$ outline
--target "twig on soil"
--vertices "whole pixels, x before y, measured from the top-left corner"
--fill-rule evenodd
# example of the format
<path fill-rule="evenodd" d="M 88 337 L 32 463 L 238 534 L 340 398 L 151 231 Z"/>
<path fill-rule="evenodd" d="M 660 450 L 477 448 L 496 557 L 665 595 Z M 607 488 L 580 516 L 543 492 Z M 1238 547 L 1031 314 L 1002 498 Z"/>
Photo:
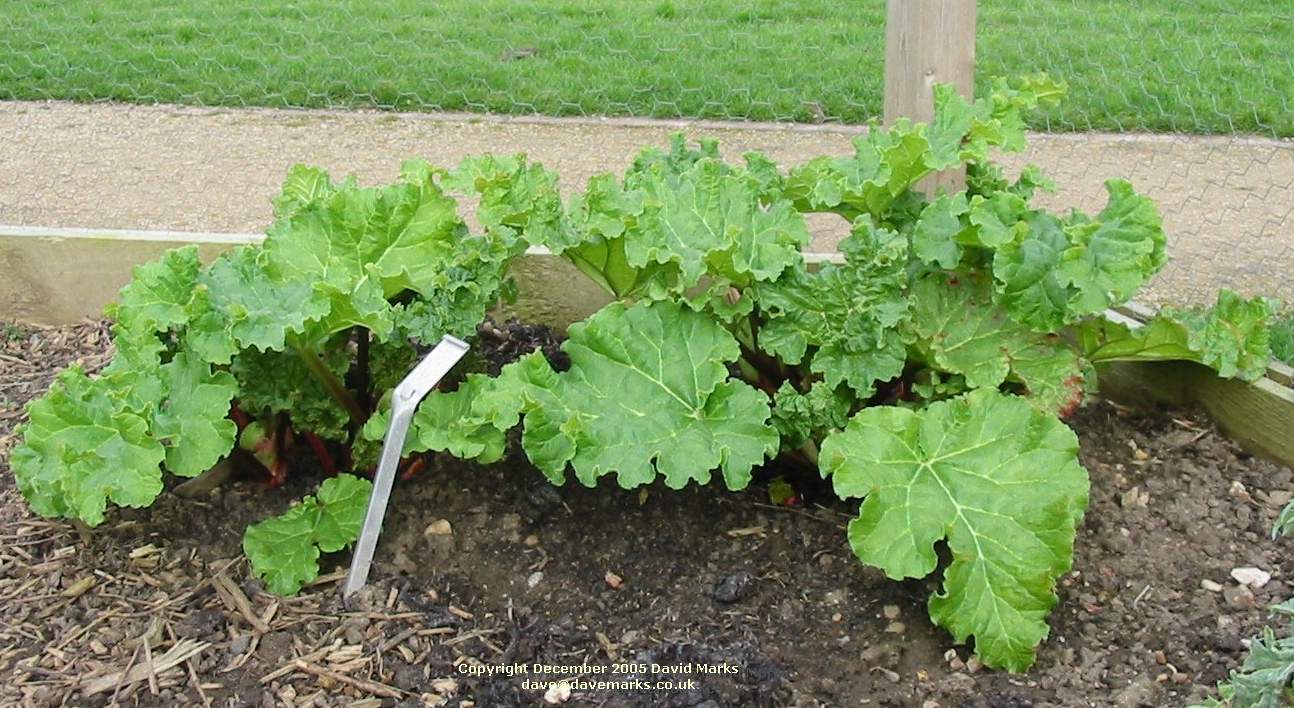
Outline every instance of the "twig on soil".
<path fill-rule="evenodd" d="M 150 691 L 153 695 L 159 695 L 159 689 L 156 674 L 156 670 L 151 651 L 151 644 L 147 634 L 143 639 L 143 644 L 145 660 L 145 664 L 147 671 L 147 675 Z"/>
<path fill-rule="evenodd" d="M 211 701 L 203 689 L 192 662 L 191 657 L 183 662 L 186 668 L 191 684 L 202 701 L 203 705 L 210 707 Z M 166 632 L 173 643 L 178 640 L 169 622 L 166 625 Z"/>
<path fill-rule="evenodd" d="M 109 705 L 116 705 L 121 688 L 125 685 L 125 679 L 129 674 L 132 668 L 134 667 L 141 649 L 141 645 L 136 645 L 128 662 L 125 668 L 121 673 L 119 678 L 114 687 L 112 696 Z"/>
<path fill-rule="evenodd" d="M 298 658 L 293 664 L 296 669 L 322 678 L 327 678 L 339 683 L 344 683 L 371 694 L 397 699 L 402 698 L 404 693 L 394 687 L 384 684 L 362 679 L 358 679 L 308 662 Z"/>
<path fill-rule="evenodd" d="M 265 633 L 270 631 L 269 625 L 262 621 L 252 609 L 250 602 L 246 596 L 229 577 L 223 574 L 218 574 L 212 578 L 212 583 L 217 595 L 228 608 L 242 617 L 256 632 Z"/>
<path fill-rule="evenodd" d="M 320 658 L 326 655 L 331 648 L 327 646 L 308 653 L 283 665 L 271 672 L 259 678 L 261 684 L 268 684 L 272 681 L 292 673 L 295 669 L 295 661 L 312 661 Z"/>

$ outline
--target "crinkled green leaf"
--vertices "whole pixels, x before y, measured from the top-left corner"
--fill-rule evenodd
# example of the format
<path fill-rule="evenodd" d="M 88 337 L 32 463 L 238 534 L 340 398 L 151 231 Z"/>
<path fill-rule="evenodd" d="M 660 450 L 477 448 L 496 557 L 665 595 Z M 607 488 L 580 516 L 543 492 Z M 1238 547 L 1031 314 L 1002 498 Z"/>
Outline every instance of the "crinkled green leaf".
<path fill-rule="evenodd" d="M 1288 365 L 1294 366 L 1294 307 L 1287 307 L 1284 311 L 1275 315 L 1270 324 L 1270 342 L 1271 354 L 1273 358 Z"/>
<path fill-rule="evenodd" d="M 1047 614 L 1056 601 L 1055 581 L 1070 568 L 1075 528 L 1086 508 L 1088 479 L 1077 458 L 1078 446 L 1075 434 L 1054 417 L 1039 412 L 1022 399 L 980 389 L 957 399 L 933 403 L 921 411 L 892 407 L 870 407 L 856 414 L 844 431 L 828 437 L 821 447 L 821 465 L 841 497 L 864 497 L 858 516 L 849 526 L 849 541 L 858 558 L 896 579 L 925 577 L 937 569 L 936 543 L 946 539 L 953 561 L 944 571 L 942 589 L 929 600 L 930 617 L 961 642 L 974 635 L 977 655 L 988 665 L 1021 672 L 1033 664 L 1035 646 L 1048 635 Z"/>
<path fill-rule="evenodd" d="M 354 542 L 358 537 L 372 489 L 372 483 L 368 480 L 351 475 L 341 474 L 322 482 L 316 497 L 319 515 L 314 534 L 314 543 L 325 553 L 337 552 Z"/>
<path fill-rule="evenodd" d="M 960 218 L 970 210 L 964 193 L 952 196 L 942 195 L 925 207 L 913 229 L 911 240 L 912 254 L 924 263 L 937 265 L 946 269 L 956 268 L 962 258 L 962 250 L 956 239 L 967 227 Z"/>
<path fill-rule="evenodd" d="M 767 396 L 743 383 L 729 380 L 725 365 L 738 357 L 738 345 L 731 335 L 706 316 L 671 302 L 654 302 L 627 307 L 615 302 L 581 323 L 572 325 L 564 349 L 571 358 L 571 369 L 557 375 L 529 374 L 530 397 L 539 403 L 526 411 L 523 444 L 532 461 L 554 480 L 561 480 L 568 460 L 580 482 L 592 486 L 600 476 L 615 472 L 621 486 L 629 488 L 651 482 L 659 472 L 669 487 L 681 488 L 690 481 L 709 482 L 712 470 L 720 469 L 729 488 L 739 489 L 749 484 L 751 468 L 777 450 L 777 433 L 768 423 L 770 413 Z"/>
<path fill-rule="evenodd" d="M 977 228 L 973 232 L 973 241 L 976 245 L 988 248 L 996 248 L 1017 242 L 1028 232 L 1028 225 L 1022 220 L 1028 210 L 1025 199 L 1005 191 L 988 198 L 977 195 L 970 200 L 968 221 Z"/>
<path fill-rule="evenodd" d="M 777 429 L 784 449 L 797 449 L 810 440 L 819 440 L 826 434 L 845 427 L 851 409 L 855 404 L 855 399 L 845 389 L 832 387 L 820 382 L 814 383 L 807 393 L 800 393 L 788 382 L 784 382 L 773 397 L 772 423 Z"/>
<path fill-rule="evenodd" d="M 305 585 L 318 577 L 320 552 L 336 552 L 353 543 L 358 536 L 372 487 L 370 481 L 350 475 L 342 474 L 324 481 L 316 495 L 309 496 L 283 514 L 249 526 L 244 535 L 243 548 L 252 566 L 253 573 L 264 580 L 269 591 L 282 595 L 295 594 Z"/>
<path fill-rule="evenodd" d="M 250 415 L 258 417 L 279 413 L 289 413 L 294 429 L 308 431 L 327 439 L 343 441 L 347 439 L 349 418 L 347 411 L 330 395 L 326 387 L 313 376 L 297 352 L 265 352 L 249 349 L 240 353 L 234 358 L 229 370 L 237 380 L 239 391 L 238 398 L 240 407 Z M 340 380 L 351 366 L 350 355 L 341 337 L 325 348 L 321 361 L 324 367 Z"/>
<path fill-rule="evenodd" d="M 906 192 L 922 178 L 932 171 L 930 146 L 922 127 L 901 120 L 888 130 L 872 129 L 854 140 L 855 153 L 851 156 L 834 158 L 818 158 L 792 170 L 786 181 L 784 192 L 803 211 L 827 211 L 837 213 L 851 220 L 862 214 L 869 214 L 878 218 L 885 214 L 898 196 Z"/>
<path fill-rule="evenodd" d="M 1075 289 L 1062 283 L 1056 275 L 1062 255 L 1070 245 L 1060 220 L 1048 214 L 1036 212 L 1024 217 L 1028 229 L 1022 240 L 1005 244 L 995 252 L 992 269 L 997 283 L 996 301 L 1006 309 L 1013 319 L 1041 332 L 1056 331 L 1076 318 L 1070 310 L 1070 301 L 1076 294 Z"/>
<path fill-rule="evenodd" d="M 443 193 L 435 179 L 437 172 L 422 162 L 405 163 L 399 182 L 384 187 L 360 188 L 351 183 L 324 193 L 316 200 L 301 206 L 271 227 L 265 246 L 270 266 L 283 282 L 314 283 L 326 312 L 310 317 L 318 321 L 308 339 L 317 340 L 354 325 L 365 326 L 382 339 L 389 335 L 395 323 L 389 299 L 408 289 L 426 298 L 432 307 L 453 308 L 459 289 L 488 290 L 482 298 L 493 303 L 497 286 L 508 257 L 512 235 L 499 231 L 486 236 L 471 236 L 457 212 L 455 201 Z M 457 318 L 443 312 L 435 313 L 440 320 L 455 322 Z"/>
<path fill-rule="evenodd" d="M 1266 298 L 1258 297 L 1247 300 L 1232 291 L 1222 289 L 1214 307 L 1164 308 L 1141 327 L 1102 319 L 1083 324 L 1081 331 L 1088 358 L 1094 362 L 1171 360 L 1194 361 L 1212 367 L 1220 376 L 1254 380 L 1264 375 L 1269 357 L 1270 332 L 1268 323 L 1272 313 L 1272 303 Z"/>
<path fill-rule="evenodd" d="M 657 165 L 636 175 L 634 186 L 643 192 L 644 208 L 636 223 L 625 234 L 625 256 L 630 265 L 640 268 L 652 264 L 678 264 L 684 288 L 692 286 L 707 272 L 744 284 L 757 280 L 771 280 L 800 260 L 799 250 L 810 241 L 803 217 L 784 200 L 765 206 L 760 203 L 761 184 L 746 172 L 733 170 L 719 162 L 708 158 L 677 174 Z"/>
<path fill-rule="evenodd" d="M 1005 311 L 992 302 L 992 287 L 986 277 L 969 274 L 950 274 L 935 272 L 920 276 L 912 285 L 910 329 L 919 349 L 929 352 L 931 364 L 947 372 L 963 375 L 967 386 L 974 388 L 997 388 L 1009 379 L 1024 385 L 1032 402 L 1042 410 L 1053 412 L 1071 410 L 1084 398 L 1083 370 L 1076 354 L 1055 335 L 1041 335 L 1010 319 Z"/>
<path fill-rule="evenodd" d="M 292 595 L 299 591 L 302 586 L 318 577 L 318 559 L 321 551 L 314 542 L 314 534 L 320 515 L 319 510 L 312 497 L 307 497 L 301 504 L 290 509 L 282 515 L 259 522 L 248 527 L 244 534 L 242 547 L 251 564 L 253 573 L 264 580 L 269 591 L 281 595 Z"/>
<path fill-rule="evenodd" d="M 867 217 L 857 223 L 851 237 L 840 245 L 847 257 L 844 265 L 826 264 L 813 274 L 802 267 L 790 269 L 776 282 L 755 287 L 757 304 L 765 319 L 757 340 L 760 348 L 789 364 L 798 364 L 811 354 L 810 371 L 821 373 L 829 387 L 846 383 L 863 399 L 873 391 L 875 382 L 890 380 L 900 374 L 907 355 L 897 325 L 907 315 L 908 303 L 903 291 L 907 281 L 907 240 L 893 231 L 874 227 Z"/>
<path fill-rule="evenodd" d="M 147 507 L 162 490 L 161 463 L 165 455 L 162 445 L 150 436 L 148 420 L 128 409 L 110 378 L 91 379 L 77 367 L 62 372 L 46 394 L 28 404 L 27 411 L 30 421 L 23 430 L 23 442 L 15 450 L 10 461 L 18 486 L 35 512 L 47 517 L 77 518 L 94 527 L 103 521 L 107 500 L 122 506 Z"/>
<path fill-rule="evenodd" d="M 501 156 L 487 154 L 466 159 L 445 178 L 444 185 L 448 189 L 478 194 L 481 198 L 476 213 L 477 219 L 486 230 L 502 226 L 516 230 L 531 245 L 547 245 L 561 238 L 563 209 L 559 191 L 557 174 L 545 169 L 541 164 L 528 162 L 525 155 Z"/>
<path fill-rule="evenodd" d="M 289 219 L 297 212 L 311 204 L 320 201 L 338 188 L 332 181 L 328 173 L 323 169 L 300 164 L 290 167 L 279 194 L 272 201 L 276 219 Z M 349 180 L 339 187 L 347 189 L 354 186 L 353 180 Z"/>
<path fill-rule="evenodd" d="M 448 452 L 459 458 L 474 459 L 484 463 L 494 462 L 502 457 L 506 449 L 506 431 L 511 425 L 500 428 L 472 413 L 473 403 L 495 380 L 483 374 L 469 374 L 454 392 L 434 392 L 419 407 L 412 422 L 410 436 L 418 439 L 411 445 L 406 443 L 406 450 L 422 451 L 427 450 Z M 518 410 L 524 401 L 516 401 Z M 512 425 L 517 424 L 514 417 Z"/>
<path fill-rule="evenodd" d="M 168 470 L 180 476 L 191 477 L 206 471 L 233 448 L 238 426 L 228 417 L 231 401 L 239 392 L 239 385 L 232 374 L 222 371 L 212 371 L 211 365 L 188 353 L 182 351 L 160 369 L 169 395 L 153 419 L 152 436 L 166 444 L 166 465 Z"/>
<path fill-rule="evenodd" d="M 1094 221 L 1076 215 L 1065 228 L 1071 244 L 1061 255 L 1056 274 L 1058 282 L 1076 289 L 1069 303 L 1070 309 L 1080 314 L 1093 314 L 1128 300 L 1166 261 L 1164 234 L 1160 215 L 1153 201 L 1134 193 L 1131 184 L 1122 180 L 1110 180 L 1105 183 L 1110 202 Z"/>
<path fill-rule="evenodd" d="M 189 317 L 187 307 L 193 293 L 202 266 L 196 244 L 168 251 L 159 259 L 137 266 L 133 269 L 131 281 L 121 289 L 117 302 L 110 306 L 108 316 L 114 318 L 120 330 L 138 333 L 163 332 L 186 323 Z"/>
<path fill-rule="evenodd" d="M 191 305 L 191 323 L 185 334 L 188 344 L 198 350 L 203 357 L 214 363 L 223 364 L 239 349 L 253 347 L 262 351 L 281 351 L 286 347 L 289 336 L 303 332 L 308 322 L 319 319 L 327 313 L 327 303 L 316 296 L 310 280 L 284 280 L 271 274 L 258 248 L 242 247 L 216 261 L 199 279 L 198 291 Z"/>

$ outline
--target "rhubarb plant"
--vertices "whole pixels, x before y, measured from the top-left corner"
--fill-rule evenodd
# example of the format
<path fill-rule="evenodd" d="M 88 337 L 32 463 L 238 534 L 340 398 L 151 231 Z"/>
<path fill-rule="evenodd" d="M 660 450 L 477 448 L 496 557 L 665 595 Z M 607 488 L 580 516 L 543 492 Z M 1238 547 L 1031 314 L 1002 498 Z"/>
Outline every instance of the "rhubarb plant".
<path fill-rule="evenodd" d="M 513 230 L 500 226 L 472 234 L 458 211 L 449 174 L 417 161 L 406 163 L 396 183 L 367 189 L 350 180 L 335 182 L 321 169 L 294 167 L 275 202 L 275 221 L 261 246 L 242 246 L 204 266 L 195 247 L 180 248 L 138 268 L 109 311 L 116 354 L 102 371 L 91 373 L 74 367 L 62 373 L 46 395 L 28 405 L 29 420 L 10 461 L 19 487 L 35 511 L 46 516 L 72 518 L 93 526 L 103 522 L 108 503 L 135 507 L 148 506 L 164 488 L 164 471 L 182 477 L 197 476 L 239 448 L 260 464 L 272 482 L 282 482 L 300 448 L 331 473 L 353 467 L 352 445 L 381 398 L 423 350 L 447 334 L 471 337 L 489 309 L 508 291 L 507 264 L 524 246 Z M 276 588 L 294 587 L 304 574 L 295 560 L 291 579 L 272 582 Z M 330 536 L 324 551 L 343 545 Z"/>
<path fill-rule="evenodd" d="M 562 256 L 606 291 L 611 303 L 571 328 L 564 346 L 570 365 L 558 368 L 537 352 L 504 367 L 499 376 L 471 375 L 453 392 L 434 392 L 418 410 L 405 452 L 441 451 L 489 462 L 502 456 L 509 431 L 519 426 L 524 453 L 553 482 L 593 485 L 606 475 L 627 489 L 659 480 L 671 488 L 719 479 L 730 489 L 745 488 L 759 464 L 776 456 L 821 470 L 841 497 L 861 500 L 847 539 L 860 560 L 899 580 L 936 573 L 941 543 L 951 555 L 928 612 L 960 642 L 972 639 L 985 664 L 1020 671 L 1031 665 L 1056 598 L 1056 582 L 1071 566 L 1074 535 L 1087 503 L 1088 483 L 1074 434 L 1063 422 L 1095 387 L 1095 364 L 1129 360 L 1184 359 L 1214 367 L 1222 376 L 1257 377 L 1268 355 L 1271 302 L 1224 293 L 1212 309 L 1167 309 L 1145 326 L 1132 327 L 1106 312 L 1130 299 L 1166 262 L 1165 236 L 1156 206 L 1121 179 L 1107 182 L 1108 202 L 1098 214 L 1054 214 L 1032 204 L 1035 194 L 1052 186 L 1035 167 L 1010 180 L 989 158 L 992 150 L 1020 150 L 1024 144 L 1022 112 L 1057 101 L 1065 87 L 1041 77 L 999 83 L 973 103 L 946 87 L 936 89 L 936 118 L 928 125 L 903 122 L 859 136 L 852 154 L 814 159 L 787 172 L 756 152 L 730 164 L 711 140 L 692 146 L 677 135 L 667 150 L 645 149 L 622 176 L 600 175 L 563 203 L 555 176 L 520 157 L 483 159 L 461 180 L 479 194 L 488 225 L 513 229 L 523 241 Z M 848 229 L 835 263 L 807 262 L 809 213 L 835 214 Z M 932 193 L 922 187 L 928 175 L 955 167 L 967 170 L 965 191 Z M 380 441 L 387 421 L 379 413 L 360 434 Z"/>

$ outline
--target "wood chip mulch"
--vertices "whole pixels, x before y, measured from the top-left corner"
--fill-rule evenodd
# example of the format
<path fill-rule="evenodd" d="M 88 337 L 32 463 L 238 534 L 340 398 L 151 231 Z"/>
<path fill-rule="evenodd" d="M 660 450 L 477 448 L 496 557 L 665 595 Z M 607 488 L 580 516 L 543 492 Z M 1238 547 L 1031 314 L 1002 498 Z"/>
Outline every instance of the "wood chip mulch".
<path fill-rule="evenodd" d="M 42 394 L 59 370 L 76 361 L 93 372 L 111 359 L 109 331 L 103 322 L 48 329 L 0 322 L 0 678 L 0 706 L 115 705 L 296 706 L 473 705 L 454 698 L 460 688 L 451 671 L 456 662 L 497 659 L 507 653 L 509 626 L 505 617 L 478 617 L 440 597 L 434 589 L 410 590 L 389 584 L 372 586 L 344 605 L 339 596 L 340 572 L 321 577 L 298 597 L 284 598 L 264 592 L 229 538 L 202 552 L 191 543 L 169 543 L 150 522 L 116 516 L 91 532 L 60 521 L 41 520 L 30 512 L 8 473 L 8 451 L 16 444 L 25 401 Z"/>

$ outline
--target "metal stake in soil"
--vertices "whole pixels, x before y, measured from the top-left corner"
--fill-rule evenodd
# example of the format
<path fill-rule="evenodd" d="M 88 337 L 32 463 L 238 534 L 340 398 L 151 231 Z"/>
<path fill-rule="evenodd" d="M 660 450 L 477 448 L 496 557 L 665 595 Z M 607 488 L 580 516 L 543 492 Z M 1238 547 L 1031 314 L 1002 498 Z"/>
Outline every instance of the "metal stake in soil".
<path fill-rule="evenodd" d="M 392 395 L 391 423 L 385 437 L 378 468 L 374 478 L 373 489 L 342 595 L 349 596 L 365 585 L 407 433 L 416 407 L 467 352 L 469 345 L 454 337 L 446 335 L 437 345 L 395 388 Z"/>

